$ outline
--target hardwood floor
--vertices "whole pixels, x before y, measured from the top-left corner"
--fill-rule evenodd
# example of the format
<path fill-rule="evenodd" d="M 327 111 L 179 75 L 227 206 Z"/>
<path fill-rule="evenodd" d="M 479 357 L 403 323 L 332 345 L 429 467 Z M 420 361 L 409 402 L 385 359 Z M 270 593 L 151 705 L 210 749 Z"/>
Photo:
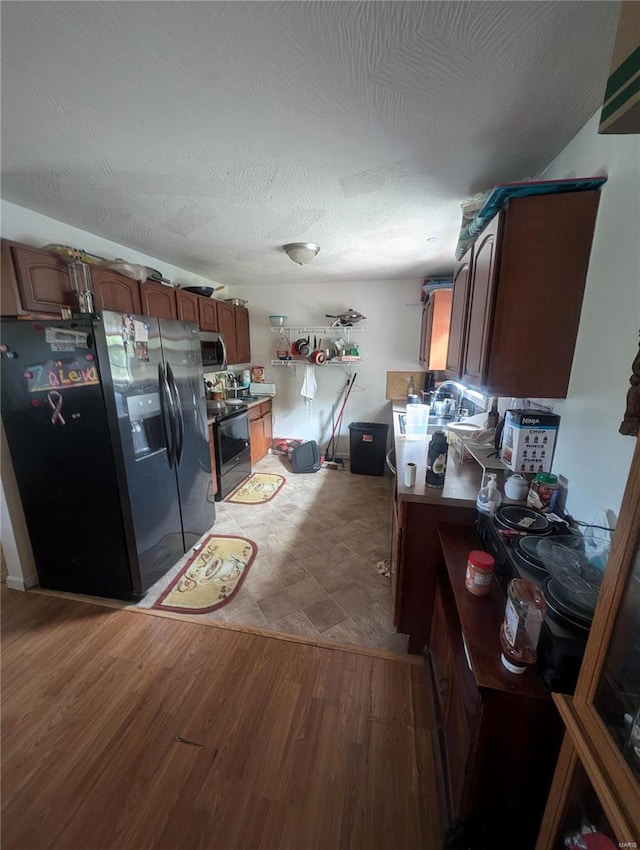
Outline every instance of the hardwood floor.
<path fill-rule="evenodd" d="M 426 670 L 409 663 L 151 616 L 33 593 L 10 591 L 2 587 L 2 730 L 2 850 L 238 850 L 439 850 L 442 844 L 435 779 L 425 705 Z"/>

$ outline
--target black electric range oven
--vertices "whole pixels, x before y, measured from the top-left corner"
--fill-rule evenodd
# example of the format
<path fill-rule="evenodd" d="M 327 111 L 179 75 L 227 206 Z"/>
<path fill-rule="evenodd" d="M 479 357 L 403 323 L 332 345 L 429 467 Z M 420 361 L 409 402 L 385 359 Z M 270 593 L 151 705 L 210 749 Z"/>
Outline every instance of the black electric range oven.
<path fill-rule="evenodd" d="M 251 460 L 248 409 L 247 405 L 232 406 L 227 404 L 220 412 L 213 414 L 213 429 L 218 491 L 215 497 L 216 501 L 221 501 L 226 497 L 251 474 Z"/>
<path fill-rule="evenodd" d="M 531 556 L 535 546 L 528 546 L 527 541 L 535 544 L 541 535 L 547 536 L 567 532 L 565 528 L 557 532 L 542 513 L 529 509 L 523 509 L 532 515 L 534 521 L 524 534 L 504 516 L 505 506 L 501 506 L 494 518 L 479 513 L 476 528 L 483 546 L 495 559 L 495 578 L 506 599 L 506 587 L 512 578 L 528 579 L 541 588 L 548 606 L 537 648 L 537 667 L 546 690 L 572 695 L 574 692 L 589 633 L 590 619 L 567 606 L 562 599 L 555 596 L 553 582 L 544 567 Z M 515 506 L 506 506 L 506 512 L 520 510 Z"/>

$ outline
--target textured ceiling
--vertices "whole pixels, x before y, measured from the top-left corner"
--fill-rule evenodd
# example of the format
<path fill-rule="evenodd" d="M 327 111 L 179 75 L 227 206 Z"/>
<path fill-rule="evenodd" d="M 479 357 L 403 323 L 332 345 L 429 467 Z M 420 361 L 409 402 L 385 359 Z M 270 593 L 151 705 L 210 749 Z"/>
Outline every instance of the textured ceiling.
<path fill-rule="evenodd" d="M 6 2 L 2 6 L 2 195 L 10 200 L 226 284 L 271 282 L 418 278 L 452 268 L 462 198 L 499 182 L 536 175 L 567 143 L 601 104 L 615 32 L 619 4 L 610 2 Z M 309 266 L 295 266 L 281 250 L 284 242 L 317 241 L 322 250 Z"/>

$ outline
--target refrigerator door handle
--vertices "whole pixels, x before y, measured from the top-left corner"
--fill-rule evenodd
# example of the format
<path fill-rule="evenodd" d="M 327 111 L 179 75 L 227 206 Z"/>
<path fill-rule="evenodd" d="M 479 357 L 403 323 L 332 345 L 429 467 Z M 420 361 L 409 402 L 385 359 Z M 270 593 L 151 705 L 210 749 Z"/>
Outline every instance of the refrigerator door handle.
<path fill-rule="evenodd" d="M 166 367 L 169 386 L 173 397 L 176 415 L 177 432 L 176 437 L 176 451 L 175 455 L 176 465 L 180 464 L 182 456 L 184 441 L 184 422 L 183 413 L 177 386 L 171 365 L 168 362 Z"/>
<path fill-rule="evenodd" d="M 175 461 L 175 451 L 176 447 L 175 430 L 175 414 L 174 405 L 169 386 L 162 364 L 158 365 L 160 397 L 161 414 L 162 424 L 167 451 L 169 467 L 173 468 Z M 169 418 L 169 428 L 167 428 L 167 414 Z"/>

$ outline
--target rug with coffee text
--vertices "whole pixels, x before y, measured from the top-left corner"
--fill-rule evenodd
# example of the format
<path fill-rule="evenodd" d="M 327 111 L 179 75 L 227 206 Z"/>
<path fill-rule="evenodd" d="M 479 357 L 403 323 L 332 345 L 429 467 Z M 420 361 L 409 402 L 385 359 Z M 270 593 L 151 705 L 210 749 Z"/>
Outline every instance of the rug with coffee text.
<path fill-rule="evenodd" d="M 242 504 L 258 504 L 266 502 L 272 499 L 279 491 L 286 482 L 285 477 L 279 474 L 267 473 L 252 473 L 249 477 L 230 494 L 225 500 L 226 502 Z"/>
<path fill-rule="evenodd" d="M 209 535 L 185 565 L 167 589 L 151 607 L 158 609 L 184 613 L 207 613 L 222 607 L 232 599 L 239 590 L 256 556 L 258 548 L 256 543 L 247 538 L 223 535 Z"/>

